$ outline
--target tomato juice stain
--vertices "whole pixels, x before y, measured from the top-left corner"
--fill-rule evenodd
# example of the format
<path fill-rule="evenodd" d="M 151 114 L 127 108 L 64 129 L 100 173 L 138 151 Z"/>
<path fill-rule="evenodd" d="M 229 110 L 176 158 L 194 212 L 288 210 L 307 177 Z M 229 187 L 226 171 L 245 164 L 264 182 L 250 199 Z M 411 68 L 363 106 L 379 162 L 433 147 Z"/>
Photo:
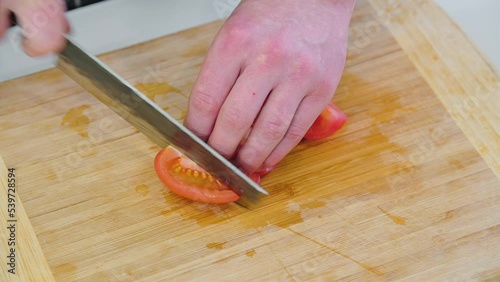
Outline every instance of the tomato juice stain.
<path fill-rule="evenodd" d="M 135 187 L 135 191 L 142 196 L 145 196 L 149 194 L 149 189 L 147 185 L 143 184 L 139 185 Z"/>
<path fill-rule="evenodd" d="M 44 171 L 44 174 L 48 180 L 52 181 L 56 181 L 57 179 L 57 174 L 55 170 L 50 166 L 46 171 L 45 173 Z"/>
<path fill-rule="evenodd" d="M 206 247 L 210 249 L 215 249 L 219 250 L 223 249 L 223 246 L 228 242 L 226 241 L 222 242 L 215 242 L 206 244 Z"/>
<path fill-rule="evenodd" d="M 183 110 L 181 110 L 180 117 L 178 117 L 182 120 L 186 117 L 187 111 Z"/>
<path fill-rule="evenodd" d="M 302 204 L 300 204 L 300 208 L 303 209 L 307 208 L 308 209 L 313 209 L 322 207 L 326 206 L 326 202 L 316 199 Z"/>
<path fill-rule="evenodd" d="M 197 203 L 180 197 L 172 193 L 163 192 L 163 196 L 170 209 L 160 212 L 164 216 L 168 216 L 173 214 L 177 214 L 181 216 L 183 220 L 194 220 L 199 226 L 206 226 L 214 224 L 219 224 L 240 216 L 240 219 L 237 219 L 240 224 L 247 227 L 257 229 L 263 228 L 272 225 L 282 228 L 286 228 L 293 225 L 304 222 L 301 212 L 301 210 L 288 210 L 286 208 L 274 209 L 269 213 L 263 214 L 259 211 L 255 212 L 250 212 L 234 204 L 213 205 L 211 204 Z M 323 205 L 315 202 L 316 203 L 305 203 L 306 207 L 310 208 L 313 206 Z"/>
<path fill-rule="evenodd" d="M 383 209 L 379 207 L 378 207 L 380 211 L 384 212 L 383 213 L 397 224 L 400 225 L 405 225 L 406 223 L 406 218 L 398 216 L 393 215 L 389 213 Z"/>
<path fill-rule="evenodd" d="M 146 83 L 139 83 L 135 84 L 135 86 L 139 91 L 145 95 L 154 102 L 157 95 L 164 95 L 171 92 L 179 93 L 180 95 L 181 91 L 181 90 L 165 82 L 150 82 Z"/>
<path fill-rule="evenodd" d="M 168 208 L 160 212 L 162 216 L 180 215 L 183 221 L 189 221 L 193 220 L 198 226 L 206 226 L 214 224 L 230 224 L 235 223 L 240 226 L 257 230 L 271 226 L 275 226 L 281 228 L 287 228 L 304 222 L 303 209 L 309 210 L 325 207 L 328 201 L 320 198 L 315 198 L 298 204 L 290 202 L 290 198 L 296 195 L 294 185 L 287 183 L 281 183 L 268 188 L 272 196 L 270 202 L 278 204 L 271 205 L 267 208 L 254 211 L 250 211 L 239 206 L 233 203 L 228 204 L 218 205 L 200 203 L 185 199 L 170 192 L 164 192 L 163 195 Z M 266 205 L 267 199 L 263 204 Z"/>
<path fill-rule="evenodd" d="M 249 250 L 244 254 L 248 257 L 253 257 L 256 253 L 256 252 L 253 248 L 252 250 Z"/>
<path fill-rule="evenodd" d="M 302 214 L 302 209 L 315 209 L 320 208 L 326 206 L 326 202 L 321 201 L 315 198 L 314 200 L 300 204 L 299 203 L 300 210 L 289 210 L 283 209 L 285 210 L 277 211 L 273 212 L 266 223 L 270 225 L 274 225 L 281 228 L 288 228 L 291 226 L 304 222 L 304 218 Z"/>
<path fill-rule="evenodd" d="M 268 191 L 274 195 L 282 194 L 284 197 L 288 199 L 293 197 L 297 194 L 295 190 L 295 186 L 293 184 L 289 183 L 276 183 L 278 184 L 271 185 L 268 187 L 266 187 Z"/>
<path fill-rule="evenodd" d="M 456 159 L 452 159 L 454 160 L 449 160 L 448 163 L 449 165 L 453 166 L 458 169 L 464 169 L 465 167 L 460 160 Z"/>
<path fill-rule="evenodd" d="M 186 115 L 186 111 L 184 110 L 187 106 L 188 98 L 183 95 L 181 89 L 175 87 L 166 82 L 149 82 L 145 83 L 139 83 L 135 84 L 135 87 L 161 108 L 169 113 L 173 117 L 179 121 L 184 119 Z M 164 96 L 168 94 L 171 95 Z M 174 95 L 170 94 L 174 93 Z"/>
<path fill-rule="evenodd" d="M 90 122 L 90 120 L 88 116 L 84 114 L 84 111 L 90 109 L 90 105 L 82 105 L 77 107 L 71 108 L 63 117 L 61 121 L 61 125 L 65 125 L 77 131 L 78 134 L 82 137 L 88 137 L 88 133 L 87 129 Z"/>
<path fill-rule="evenodd" d="M 302 215 L 301 210 L 291 210 L 284 206 L 283 207 L 284 203 L 268 209 L 261 210 L 257 211 L 253 211 L 244 216 L 239 219 L 240 224 L 248 228 L 252 228 L 258 230 L 270 226 L 274 226 L 282 228 L 286 228 L 290 226 L 304 222 Z"/>
<path fill-rule="evenodd" d="M 282 228 L 288 228 L 291 226 L 304 222 L 304 218 L 302 214 L 302 209 L 315 209 L 320 208 L 326 206 L 326 202 L 321 201 L 315 198 L 314 200 L 299 204 L 299 209 L 295 210 L 292 210 L 282 207 L 272 210 L 268 215 L 256 216 L 247 221 L 245 220 L 245 225 L 258 229 L 271 225 L 273 225 Z"/>
<path fill-rule="evenodd" d="M 454 211 L 452 210 L 450 210 L 446 212 L 444 216 L 444 219 L 447 220 L 452 219 L 454 216 Z"/>
<path fill-rule="evenodd" d="M 207 226 L 220 223 L 232 217 L 233 216 L 242 212 L 241 208 L 234 205 L 228 204 L 216 205 L 193 202 L 194 201 L 189 200 L 168 192 L 164 192 L 163 194 L 165 201 L 168 205 L 169 209 L 161 212 L 161 215 L 168 216 L 175 214 L 180 215 L 183 220 L 194 220 L 199 226 Z"/>
<path fill-rule="evenodd" d="M 302 209 L 316 209 L 326 206 L 327 202 L 320 199 L 314 199 L 298 205 L 298 209 L 288 208 L 289 201 L 281 203 L 268 209 L 264 209 L 257 211 L 249 211 L 234 204 L 228 204 L 218 205 L 199 203 L 180 197 L 172 193 L 164 192 L 163 194 L 165 201 L 168 205 L 169 209 L 161 212 L 162 216 L 168 216 L 174 214 L 180 215 L 183 220 L 194 220 L 199 226 L 205 226 L 232 221 L 238 222 L 240 225 L 258 230 L 270 226 L 275 226 L 281 228 L 286 228 L 304 222 L 304 218 L 302 214 Z"/>
<path fill-rule="evenodd" d="M 288 228 L 288 227 L 296 224 L 301 223 L 304 221 L 301 214 L 301 210 L 298 211 L 284 212 L 279 213 L 275 219 L 275 214 L 271 215 L 269 223 L 270 224 L 283 228 Z"/>
<path fill-rule="evenodd" d="M 357 71 L 358 65 L 346 68 L 338 88 L 341 93 L 336 93 L 337 103 L 350 118 L 343 129 L 342 138 L 334 138 L 331 142 L 337 152 L 348 152 L 350 159 L 355 160 L 342 167 L 342 176 L 347 177 L 345 173 L 359 170 L 360 163 L 367 170 L 379 171 L 387 176 L 378 178 L 375 174 L 364 177 L 367 183 L 371 182 L 375 185 L 370 185 L 364 189 L 365 193 L 399 193 L 403 193 L 408 190 L 423 186 L 424 175 L 421 167 L 412 162 L 415 157 L 430 152 L 424 151 L 416 145 L 428 139 L 428 133 L 421 131 L 416 131 L 419 123 L 427 119 L 428 113 L 423 100 L 427 94 L 427 86 L 415 84 L 409 92 L 392 77 L 384 78 L 382 69 L 373 69 L 374 74 L 377 79 L 377 83 L 370 82 L 375 78 L 369 77 L 364 78 L 363 71 Z M 414 93 L 425 93 L 422 95 L 409 95 Z"/>

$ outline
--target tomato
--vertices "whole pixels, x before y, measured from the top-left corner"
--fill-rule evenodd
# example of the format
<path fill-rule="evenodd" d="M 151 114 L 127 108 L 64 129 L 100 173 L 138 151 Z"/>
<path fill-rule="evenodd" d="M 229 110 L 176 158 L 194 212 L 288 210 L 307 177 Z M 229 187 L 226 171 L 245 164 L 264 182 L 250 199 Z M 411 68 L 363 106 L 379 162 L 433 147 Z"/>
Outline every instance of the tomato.
<path fill-rule="evenodd" d="M 330 136 L 336 132 L 343 127 L 348 117 L 333 103 L 329 103 L 328 105 L 317 118 L 313 124 L 305 134 L 304 139 L 312 140 L 316 140 L 325 138 Z"/>
<path fill-rule="evenodd" d="M 172 147 L 170 146 L 160 151 L 156 156 L 154 163 L 156 172 L 162 183 L 174 193 L 180 196 L 194 201 L 217 204 L 234 202 L 240 197 L 228 187 L 220 182 L 190 159 Z M 260 184 L 261 174 L 254 173 L 248 176 L 258 184 Z"/>
<path fill-rule="evenodd" d="M 182 197 L 195 201 L 207 203 L 212 203 L 216 204 L 233 202 L 239 199 L 238 195 L 200 167 L 194 162 L 175 149 L 169 146 L 162 150 L 156 155 L 154 164 L 156 172 L 159 178 L 165 186 L 174 193 Z"/>

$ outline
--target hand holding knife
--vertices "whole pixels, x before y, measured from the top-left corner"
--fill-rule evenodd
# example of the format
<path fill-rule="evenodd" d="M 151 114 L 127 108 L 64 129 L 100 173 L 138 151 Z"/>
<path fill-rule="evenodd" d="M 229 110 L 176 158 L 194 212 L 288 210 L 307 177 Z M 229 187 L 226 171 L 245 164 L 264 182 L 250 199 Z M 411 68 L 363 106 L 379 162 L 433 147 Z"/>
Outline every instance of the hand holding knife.
<path fill-rule="evenodd" d="M 259 197 L 269 194 L 234 165 L 176 120 L 164 111 L 98 59 L 82 49 L 66 36 L 67 45 L 59 55 L 57 61 L 57 67 L 127 121 L 163 148 L 170 145 L 177 149 L 204 169 L 229 187 L 240 196 L 238 203 L 246 207 L 250 207 L 256 203 Z"/>

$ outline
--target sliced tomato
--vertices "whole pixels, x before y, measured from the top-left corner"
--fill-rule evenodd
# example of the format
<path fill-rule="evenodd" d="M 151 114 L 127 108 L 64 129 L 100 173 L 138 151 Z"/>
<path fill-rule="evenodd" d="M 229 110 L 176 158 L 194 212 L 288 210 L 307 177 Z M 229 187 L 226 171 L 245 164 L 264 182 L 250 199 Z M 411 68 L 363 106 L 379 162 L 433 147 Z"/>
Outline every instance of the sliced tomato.
<path fill-rule="evenodd" d="M 164 185 L 174 193 L 182 197 L 198 202 L 211 203 L 215 204 L 235 202 L 240 197 L 228 187 L 220 182 L 190 159 L 175 149 L 169 146 L 158 153 L 155 158 L 155 169 L 159 178 Z M 248 176 L 259 185 L 262 176 L 260 174 L 255 173 Z"/>
<path fill-rule="evenodd" d="M 336 132 L 343 127 L 348 117 L 333 103 L 329 103 L 327 107 L 321 113 L 310 128 L 305 134 L 304 139 L 312 140 L 316 140 L 325 138 L 330 136 Z"/>
<path fill-rule="evenodd" d="M 159 152 L 155 158 L 155 169 L 158 176 L 164 185 L 174 193 L 182 197 L 195 201 L 207 203 L 212 203 L 216 204 L 233 202 L 239 199 L 238 195 L 208 173 L 194 162 L 175 149 L 169 146 Z"/>

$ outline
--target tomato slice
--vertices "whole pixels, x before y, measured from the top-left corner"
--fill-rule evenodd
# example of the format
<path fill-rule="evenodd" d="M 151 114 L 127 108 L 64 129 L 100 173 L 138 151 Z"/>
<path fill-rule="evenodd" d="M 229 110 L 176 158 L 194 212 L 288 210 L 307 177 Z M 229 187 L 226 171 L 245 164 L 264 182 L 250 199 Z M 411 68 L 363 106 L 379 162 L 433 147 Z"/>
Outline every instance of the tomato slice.
<path fill-rule="evenodd" d="M 325 138 L 330 136 L 336 132 L 343 127 L 348 117 L 333 103 L 329 103 L 327 106 L 318 117 L 310 128 L 305 134 L 304 139 L 312 140 L 316 140 Z"/>
<path fill-rule="evenodd" d="M 157 175 L 164 185 L 174 193 L 180 196 L 194 201 L 217 204 L 233 202 L 239 199 L 238 195 L 200 167 L 194 162 L 172 147 L 169 146 L 162 150 L 156 155 L 154 164 Z"/>
<path fill-rule="evenodd" d="M 217 204 L 234 202 L 240 197 L 228 187 L 220 182 L 190 159 L 172 147 L 168 146 L 156 155 L 154 163 L 156 172 L 162 183 L 174 193 L 182 197 L 195 201 L 200 202 Z M 258 184 L 260 184 L 261 174 L 254 173 L 248 176 Z"/>

